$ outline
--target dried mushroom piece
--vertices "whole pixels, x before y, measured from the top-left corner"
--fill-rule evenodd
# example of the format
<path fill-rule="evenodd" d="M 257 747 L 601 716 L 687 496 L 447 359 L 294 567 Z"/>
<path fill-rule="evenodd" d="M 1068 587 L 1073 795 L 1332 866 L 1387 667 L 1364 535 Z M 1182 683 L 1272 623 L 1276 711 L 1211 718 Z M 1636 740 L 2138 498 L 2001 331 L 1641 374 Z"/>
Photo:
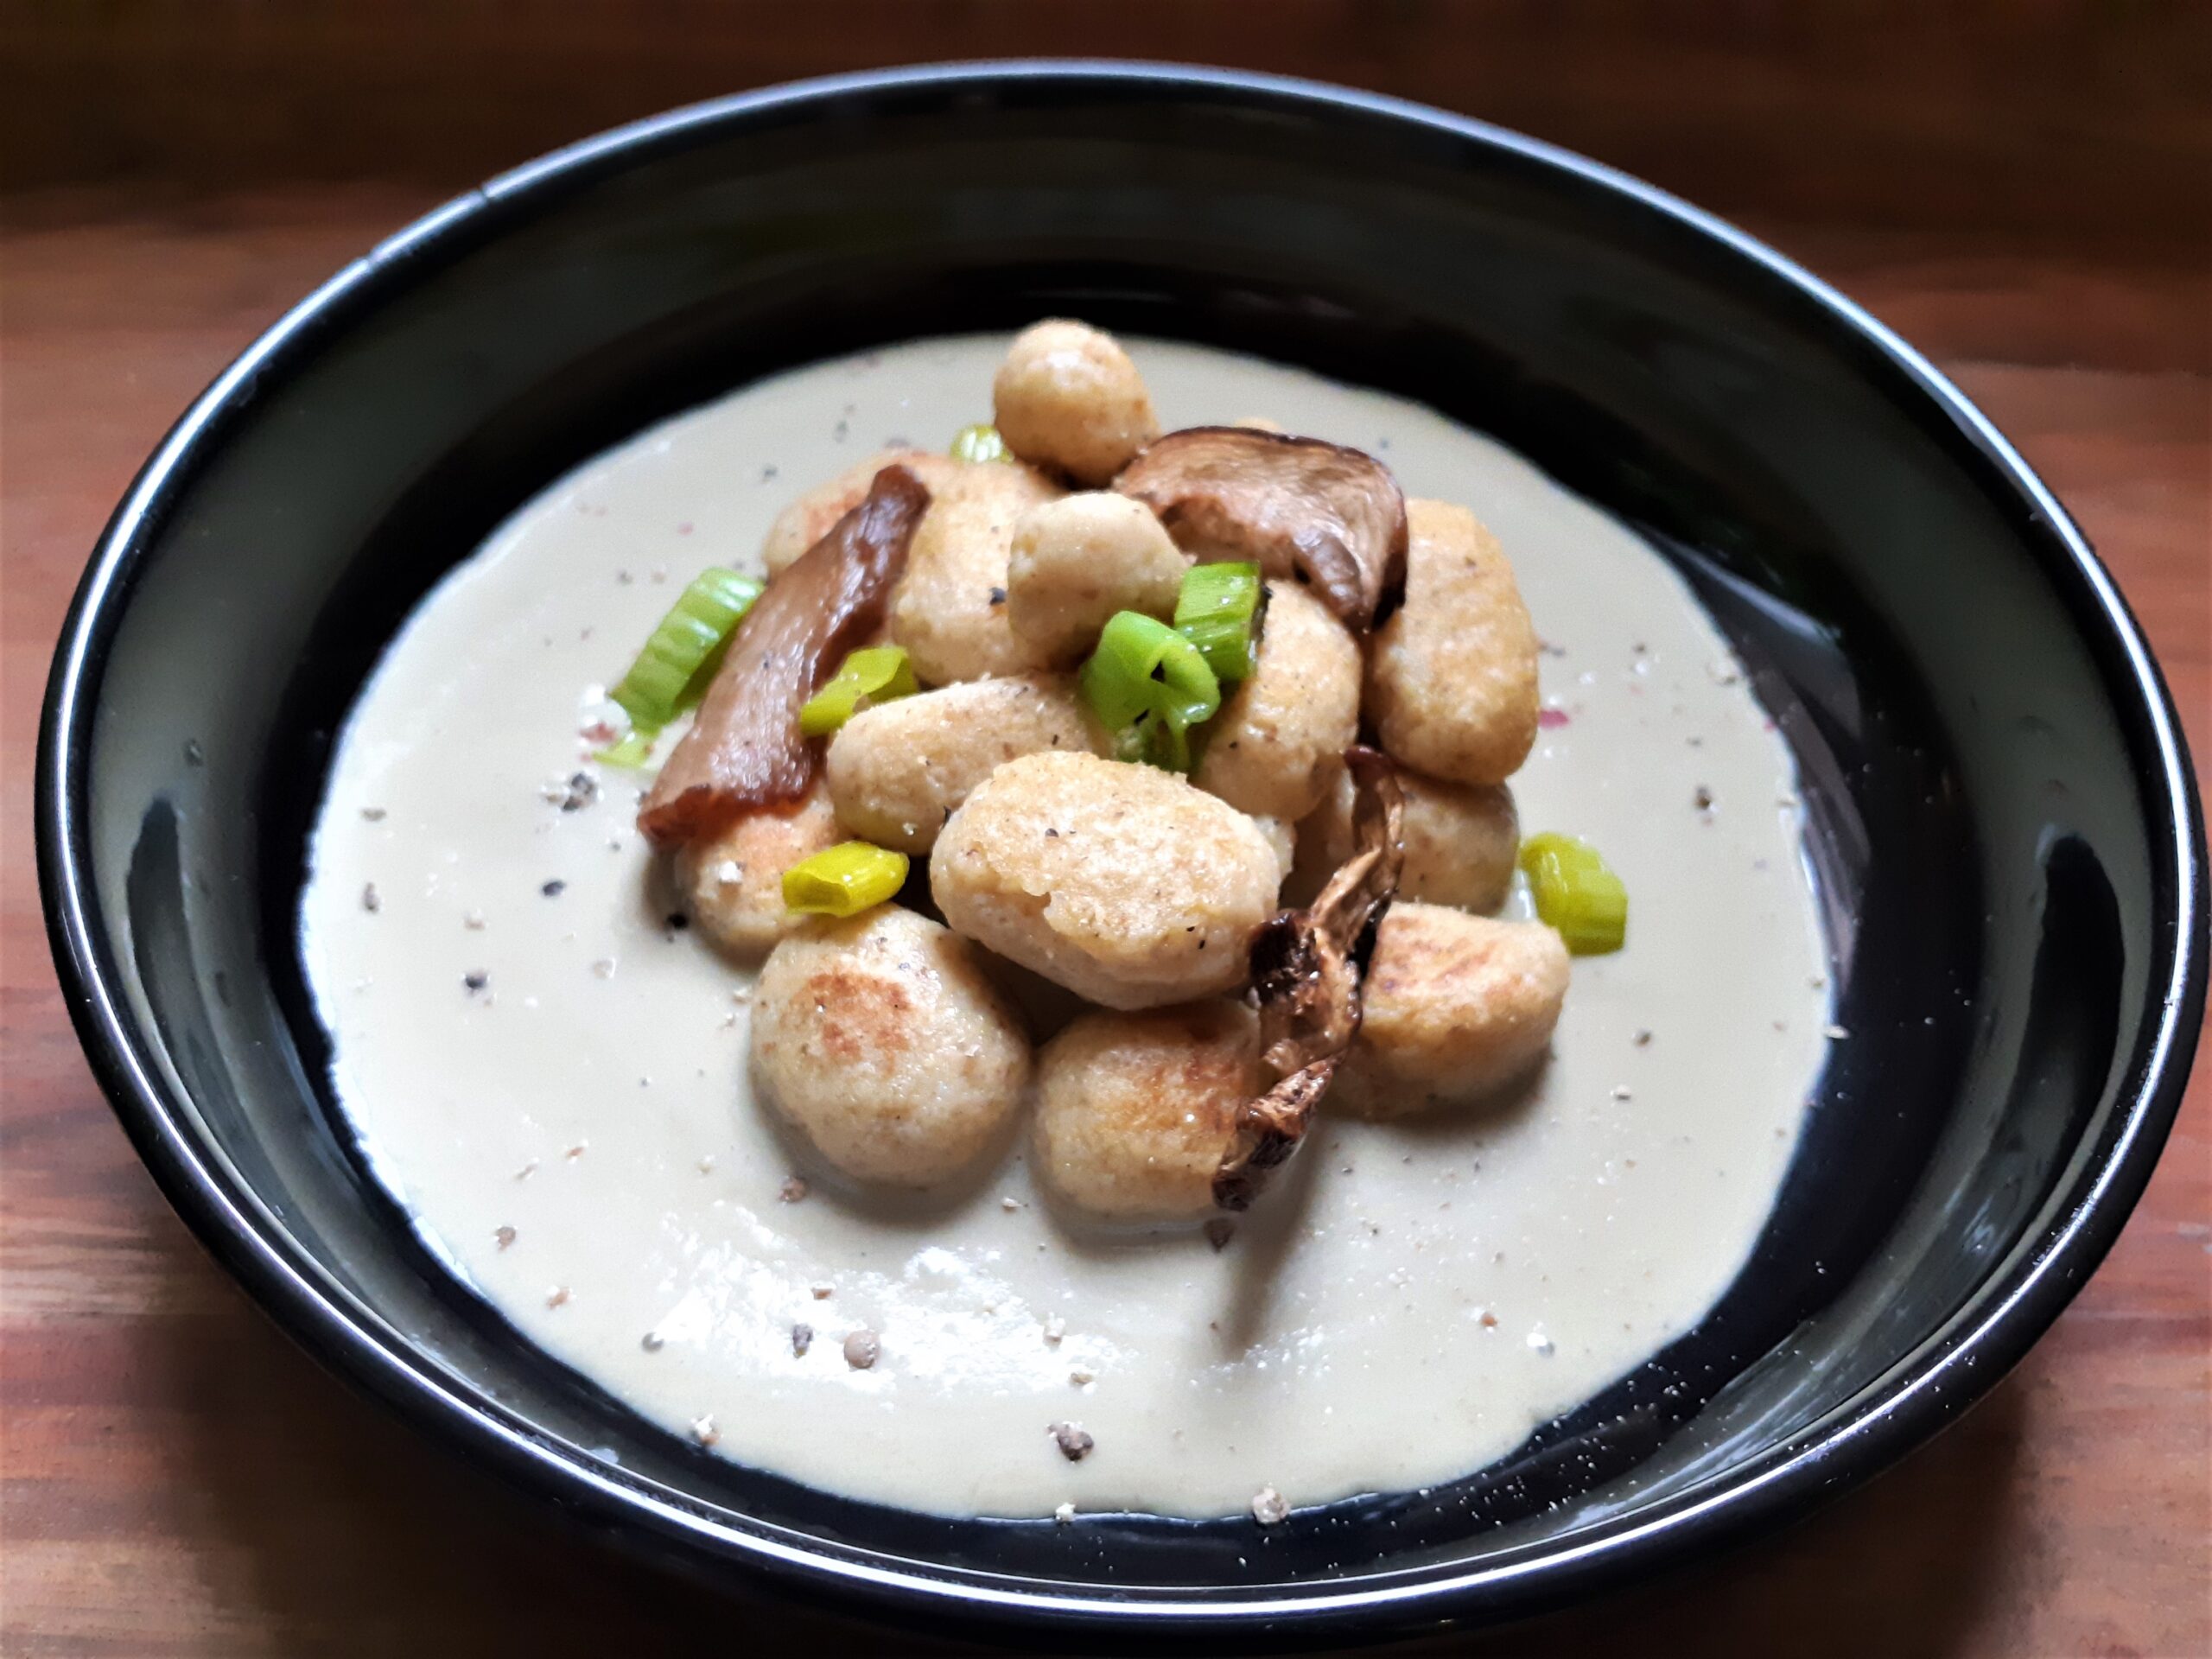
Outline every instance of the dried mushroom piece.
<path fill-rule="evenodd" d="M 798 710 L 852 650 L 880 627 L 890 590 L 904 569 L 908 545 L 931 497 L 914 472 L 896 464 L 877 472 L 868 494 L 810 550 L 773 578 L 740 626 L 691 727 L 661 770 L 638 817 L 639 830 L 653 846 L 665 851 L 721 832 L 747 809 L 798 800 L 812 782 L 820 755 L 799 732 Z"/>
<path fill-rule="evenodd" d="M 1354 633 L 1363 633 L 1395 604 L 1403 589 L 1408 537 L 1404 496 L 1389 468 L 1362 451 L 1323 442 L 1237 427 L 1197 427 L 1170 433 L 1153 442 L 1114 481 L 1113 489 L 1149 505 L 1179 546 L 1199 557 L 1244 557 L 1256 560 L 1269 576 L 1301 578 Z"/>
<path fill-rule="evenodd" d="M 1230 1145 L 1213 1178 L 1214 1201 L 1224 1210 L 1243 1211 L 1258 1197 L 1270 1173 L 1294 1154 L 1361 1022 L 1361 979 L 1376 927 L 1395 893 L 1402 865 L 1402 793 L 1392 763 L 1378 751 L 1357 746 L 1344 755 L 1355 791 L 1352 816 L 1353 851 L 1307 909 L 1281 912 L 1263 928 L 1252 947 L 1253 988 L 1260 1015 L 1262 1070 L 1275 1079 L 1269 1088 L 1239 1108 Z"/>

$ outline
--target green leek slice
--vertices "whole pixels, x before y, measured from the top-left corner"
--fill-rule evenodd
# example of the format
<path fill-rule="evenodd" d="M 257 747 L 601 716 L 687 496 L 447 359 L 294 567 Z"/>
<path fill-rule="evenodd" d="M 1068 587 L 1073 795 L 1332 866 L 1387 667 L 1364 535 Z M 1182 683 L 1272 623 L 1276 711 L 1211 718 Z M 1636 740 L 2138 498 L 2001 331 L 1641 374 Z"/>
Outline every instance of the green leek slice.
<path fill-rule="evenodd" d="M 1117 751 L 1122 758 L 1187 772 L 1193 762 L 1188 732 L 1217 712 L 1222 701 L 1218 679 L 1198 647 L 1172 627 L 1139 612 L 1116 613 L 1102 632 L 1098 645 L 1080 671 L 1079 683 L 1085 700 L 1104 726 L 1117 734 Z"/>
<path fill-rule="evenodd" d="M 1519 849 L 1518 862 L 1529 876 L 1538 918 L 1559 931 L 1573 955 L 1605 954 L 1620 950 L 1624 941 L 1629 900 L 1624 884 L 1592 846 L 1569 836 L 1547 832 L 1529 838 Z"/>
<path fill-rule="evenodd" d="M 1174 612 L 1173 626 L 1197 647 L 1219 681 L 1232 682 L 1247 678 L 1256 667 L 1258 632 L 1265 591 L 1257 563 L 1221 561 L 1195 564 L 1185 574 Z"/>
<path fill-rule="evenodd" d="M 641 736 L 647 748 L 658 732 L 702 696 L 736 629 L 763 589 L 761 582 L 723 568 L 710 568 L 692 581 L 664 617 L 611 696 L 632 716 L 633 738 Z M 602 755 L 605 760 L 627 747 L 625 743 Z"/>
<path fill-rule="evenodd" d="M 782 877 L 782 893 L 790 911 L 841 918 L 851 917 L 891 899 L 904 884 L 909 869 L 908 855 L 861 841 L 849 841 L 817 853 L 787 868 Z"/>
<path fill-rule="evenodd" d="M 864 698 L 872 705 L 916 694 L 919 689 L 906 651 L 899 645 L 861 648 L 849 653 L 837 671 L 799 711 L 799 726 L 802 734 L 810 738 L 830 735 L 841 728 L 858 710 Z"/>
<path fill-rule="evenodd" d="M 657 734 L 634 728 L 626 738 L 596 753 L 594 758 L 602 765 L 629 769 L 641 769 L 650 759 Z"/>

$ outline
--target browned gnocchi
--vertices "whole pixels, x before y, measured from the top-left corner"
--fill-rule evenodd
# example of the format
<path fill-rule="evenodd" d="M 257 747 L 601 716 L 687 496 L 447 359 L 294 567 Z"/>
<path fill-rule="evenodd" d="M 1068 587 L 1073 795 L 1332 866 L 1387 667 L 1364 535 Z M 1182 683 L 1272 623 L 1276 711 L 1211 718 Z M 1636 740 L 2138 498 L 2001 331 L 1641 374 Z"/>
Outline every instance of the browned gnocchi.
<path fill-rule="evenodd" d="M 1084 707 L 1071 677 L 1036 674 L 957 683 L 863 709 L 846 723 L 830 745 L 824 762 L 828 789 L 838 822 L 855 836 L 911 854 L 928 853 L 952 813 L 998 766 L 1021 754 L 1047 751 L 1103 753 L 1108 739 Z"/>
<path fill-rule="evenodd" d="M 1015 633 L 1007 621 L 1007 593 L 1014 525 L 1026 512 L 1060 493 L 1043 475 L 1015 463 L 993 462 L 953 463 L 908 545 L 905 573 L 892 595 L 887 622 L 890 639 L 907 651 L 917 675 L 925 683 L 942 684 L 1019 673 L 1050 666 L 1046 655 Z"/>
<path fill-rule="evenodd" d="M 1478 1101 L 1529 1072 L 1546 1052 L 1569 985 L 1569 957 L 1558 932 L 1541 923 L 1497 920 L 1421 902 L 1395 904 L 1382 920 L 1364 986 L 1363 1022 L 1326 1097 L 1329 1106 L 1370 1119 L 1395 1117 Z"/>
<path fill-rule="evenodd" d="M 750 1065 L 760 1096 L 834 1169 L 858 1183 L 925 1188 L 957 1178 L 997 1143 L 1025 1096 L 1033 1063 L 1028 1041 L 1015 1014 L 986 977 L 975 948 L 944 926 L 910 911 L 883 905 L 845 921 L 814 921 L 776 946 L 763 966 L 753 1002 Z"/>
<path fill-rule="evenodd" d="M 1296 821 L 1319 804 L 1334 766 L 1358 733 L 1362 665 L 1358 648 L 1344 626 L 1304 588 L 1291 581 L 1270 581 L 1255 671 L 1228 696 L 1217 716 L 1206 726 L 1203 755 L 1192 775 L 1197 785 L 1249 813 Z"/>
<path fill-rule="evenodd" d="M 1216 1000 L 1139 1013 L 1094 1013 L 1080 1017 L 1039 1052 L 1033 1164 L 1048 1189 L 1065 1204 L 1094 1217 L 1127 1222 L 1155 1222 L 1205 1216 L 1214 1209 L 1212 1183 L 1239 1108 L 1261 1085 L 1257 1016 L 1240 1002 Z"/>
<path fill-rule="evenodd" d="M 1510 888 L 1519 843 L 1519 826 L 1512 793 L 1505 785 L 1469 786 L 1450 784 L 1402 769 L 1403 861 L 1398 892 L 1401 898 L 1483 912 L 1493 912 L 1503 903 Z M 1319 871 L 1333 868 L 1351 855 L 1352 791 L 1350 777 L 1339 767 L 1319 809 L 1300 826 L 1300 861 Z"/>
<path fill-rule="evenodd" d="M 720 834 L 689 844 L 675 860 L 675 882 L 687 913 L 709 938 L 740 959 L 758 959 L 798 924 L 785 906 L 781 887 L 782 874 L 792 865 L 845 839 L 827 791 L 818 778 L 808 793 L 787 810 L 758 809 L 739 817 Z"/>
<path fill-rule="evenodd" d="M 1103 486 L 1159 433 L 1159 423 L 1143 380 L 1128 354 L 1111 335 L 1079 321 L 1048 319 L 1025 329 L 1015 338 L 993 382 L 995 423 L 1011 452 L 1025 461 L 1089 486 Z"/>
<path fill-rule="evenodd" d="M 1085 492 L 1050 501 L 1025 513 L 1014 528 L 1007 588 L 1007 619 L 1014 632 L 1056 664 L 1072 664 L 1089 654 L 1106 622 L 1118 611 L 1133 610 L 1166 620 L 1173 612 L 1184 574 L 1192 563 L 1147 507 L 1126 497 L 1107 492 Z"/>
<path fill-rule="evenodd" d="M 1466 785 L 1501 784 L 1520 766 L 1534 745 L 1538 716 L 1538 648 L 1536 637 L 1510 564 L 1496 537 L 1465 506 L 1418 499 L 1407 503 L 1409 539 L 1404 602 L 1374 637 L 1367 673 L 1366 711 L 1388 753 L 1408 766 L 1438 779 Z"/>
<path fill-rule="evenodd" d="M 1057 753 L 1025 755 L 997 768 L 941 830 L 930 866 L 932 895 L 950 925 L 992 950 L 1103 1007 L 1127 1009 L 1154 1007 L 1235 990 L 1245 981 L 1252 938 L 1274 909 L 1281 874 L 1274 849 L 1250 818 L 1170 772 L 1083 754 Z"/>

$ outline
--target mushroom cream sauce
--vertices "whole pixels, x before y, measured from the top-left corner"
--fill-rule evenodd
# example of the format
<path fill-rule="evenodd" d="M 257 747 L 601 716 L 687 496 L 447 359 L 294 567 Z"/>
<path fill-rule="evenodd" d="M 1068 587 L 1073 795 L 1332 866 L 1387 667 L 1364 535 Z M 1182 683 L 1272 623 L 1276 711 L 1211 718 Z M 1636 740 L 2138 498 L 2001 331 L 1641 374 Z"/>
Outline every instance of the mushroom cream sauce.
<path fill-rule="evenodd" d="M 747 1088 L 748 973 L 671 922 L 673 900 L 632 824 L 642 777 L 589 765 L 579 713 L 620 673 L 686 580 L 711 563 L 752 569 L 770 519 L 789 499 L 880 445 L 939 445 L 988 410 L 1003 336 L 935 339 L 819 364 L 748 387 L 656 428 L 565 477 L 517 514 L 424 602 L 386 652 L 342 734 L 314 842 L 302 918 L 304 964 L 334 1046 L 334 1090 L 373 1168 L 450 1268 L 531 1339 L 672 1432 L 821 1488 L 931 1512 L 1024 1516 L 1118 1509 L 1198 1516 L 1244 1511 L 1265 1486 L 1297 1505 L 1448 1481 L 1491 1461 L 1695 1325 L 1746 1260 L 1788 1165 L 1826 1040 L 1828 995 L 1790 756 L 1705 613 L 1646 543 L 1504 449 L 1418 405 L 1252 359 L 1166 341 L 1128 341 L 1168 429 L 1256 415 L 1377 454 L 1413 495 L 1468 504 L 1501 537 L 1542 639 L 1543 729 L 1514 787 L 1524 833 L 1553 829 L 1590 839 L 1625 880 L 1632 908 L 1623 952 L 1577 959 L 1551 1060 L 1530 1085 L 1479 1110 L 1383 1124 L 1322 1117 L 1300 1155 L 1218 1250 L 1200 1230 L 1119 1237 L 1070 1230 L 1040 1200 L 1020 1134 L 977 1182 L 955 1193 L 887 1199 L 786 1183 L 805 1167 Z M 1073 1423 L 1096 1448 L 1071 1463 L 1052 1431 Z M 873 1367 L 848 1363 L 846 1337 L 875 1335 Z"/>

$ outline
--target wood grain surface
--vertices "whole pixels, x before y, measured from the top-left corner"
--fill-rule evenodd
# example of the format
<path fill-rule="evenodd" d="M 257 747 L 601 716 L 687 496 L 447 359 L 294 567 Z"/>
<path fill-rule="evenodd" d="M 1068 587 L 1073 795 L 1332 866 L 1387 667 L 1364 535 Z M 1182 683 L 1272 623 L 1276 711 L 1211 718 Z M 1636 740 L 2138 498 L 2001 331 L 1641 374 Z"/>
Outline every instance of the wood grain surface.
<path fill-rule="evenodd" d="M 420 185 L 322 185 L 211 196 L 178 189 L 59 188 L 12 198 L 0 260 L 0 1651 L 16 1656 L 506 1655 L 883 1651 L 880 1636 L 780 1607 L 727 1601 L 664 1579 L 554 1529 L 518 1500 L 413 1439 L 296 1352 L 198 1251 L 142 1172 L 89 1078 L 52 980 L 27 831 L 36 706 L 52 642 L 86 551 L 135 468 L 188 399 L 294 297 L 441 194 Z M 2212 1652 L 2212 1066 L 2201 1072 L 2155 1181 L 2111 1258 L 2029 1360 L 1961 1423 L 1895 1471 L 1798 1528 L 1736 1554 L 1548 1620 L 1451 1645 L 1452 1651 L 1759 1656 L 2202 1656 Z M 2063 245 L 1999 213 L 1961 230 L 1904 215 L 1877 229 L 1841 218 L 1759 218 L 1752 225 L 1929 350 L 2021 446 L 2097 543 L 2149 627 L 2201 754 L 2212 753 L 2212 362 L 2203 245 L 2164 226 Z"/>

